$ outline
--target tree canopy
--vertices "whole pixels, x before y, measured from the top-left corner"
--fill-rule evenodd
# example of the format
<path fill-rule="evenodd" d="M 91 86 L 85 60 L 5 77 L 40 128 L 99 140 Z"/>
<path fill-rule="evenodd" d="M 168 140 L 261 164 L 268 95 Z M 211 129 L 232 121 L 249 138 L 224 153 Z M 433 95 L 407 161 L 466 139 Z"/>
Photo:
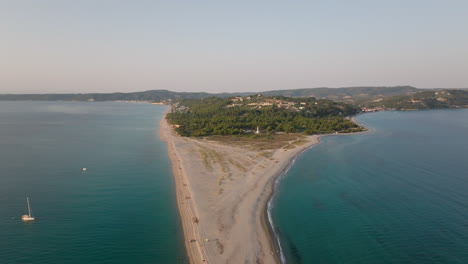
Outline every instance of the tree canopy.
<path fill-rule="evenodd" d="M 167 115 L 167 119 L 176 127 L 176 131 L 183 136 L 237 135 L 253 134 L 257 127 L 264 133 L 272 133 L 276 132 L 316 134 L 321 133 L 362 131 L 362 127 L 354 123 L 346 117 L 356 114 L 360 110 L 344 103 L 338 103 L 328 100 L 317 100 L 313 98 L 293 98 L 281 97 L 250 96 L 246 97 L 222 98 L 188 99 L 182 100 L 174 104 L 172 112 Z"/>

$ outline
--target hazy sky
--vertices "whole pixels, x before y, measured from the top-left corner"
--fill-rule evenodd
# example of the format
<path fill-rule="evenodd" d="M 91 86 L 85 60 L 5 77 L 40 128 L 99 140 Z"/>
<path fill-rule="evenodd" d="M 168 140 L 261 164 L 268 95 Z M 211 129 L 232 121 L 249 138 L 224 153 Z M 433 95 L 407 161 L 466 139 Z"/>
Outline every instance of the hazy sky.
<path fill-rule="evenodd" d="M 85 0 L 0 0 L 0 93 L 92 92 L 133 91 L 153 89 L 167 89 L 175 91 L 257 91 L 313 87 L 327 87 L 386 85 L 411 85 L 424 88 L 443 87 L 457 88 L 468 87 L 468 0 L 385 0 L 260 1 L 224 0 L 202 1 Z"/>

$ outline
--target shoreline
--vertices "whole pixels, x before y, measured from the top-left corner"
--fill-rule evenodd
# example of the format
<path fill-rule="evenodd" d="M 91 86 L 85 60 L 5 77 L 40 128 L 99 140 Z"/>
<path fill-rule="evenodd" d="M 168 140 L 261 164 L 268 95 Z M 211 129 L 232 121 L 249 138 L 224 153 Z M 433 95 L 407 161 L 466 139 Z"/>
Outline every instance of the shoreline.
<path fill-rule="evenodd" d="M 287 166 L 281 171 L 278 174 L 273 180 L 273 184 L 272 191 L 265 205 L 264 213 L 264 217 L 266 222 L 266 228 L 270 236 L 271 242 L 275 250 L 275 255 L 279 263 L 283 264 L 286 263 L 285 257 L 282 248 L 280 238 L 274 226 L 273 220 L 271 215 L 271 211 L 273 207 L 273 201 L 277 192 L 281 178 L 284 177 L 289 170 L 294 164 L 297 158 L 302 154 L 308 150 L 320 144 L 320 140 L 323 135 L 317 136 L 317 142 L 305 148 L 301 151 L 291 158 Z"/>
<path fill-rule="evenodd" d="M 273 190 L 269 198 L 265 208 L 264 218 L 268 219 L 267 223 L 266 223 L 269 234 L 270 232 L 271 242 L 276 250 L 275 252 L 280 263 L 282 264 L 286 263 L 286 261 L 279 236 L 275 228 L 271 215 L 271 210 L 273 207 L 272 203 L 274 199 L 277 192 L 276 191 L 279 185 L 280 181 L 294 164 L 296 160 L 299 156 L 305 152 L 321 143 L 321 138 L 327 136 L 342 136 L 360 134 L 368 133 L 374 131 L 366 127 L 359 123 L 356 118 L 357 116 L 366 113 L 362 113 L 352 117 L 351 120 L 355 123 L 361 126 L 367 130 L 363 131 L 350 133 L 341 133 L 337 134 L 333 133 L 317 135 L 317 142 L 314 144 L 309 146 L 298 153 L 292 157 L 287 167 L 286 167 L 275 177 L 274 182 Z"/>
<path fill-rule="evenodd" d="M 189 227 L 187 224 L 187 218 L 191 212 L 192 216 L 194 214 L 193 209 L 189 204 L 186 208 L 182 208 L 184 193 L 183 189 L 181 188 L 185 183 L 185 174 L 183 170 L 181 162 L 179 162 L 177 152 L 175 148 L 170 139 L 171 135 L 167 133 L 172 133 L 171 129 L 165 118 L 166 115 L 169 111 L 169 107 L 168 110 L 164 113 L 162 118 L 160 121 L 160 126 L 159 131 L 160 137 L 167 145 L 168 154 L 171 164 L 175 187 L 177 205 L 180 218 L 180 222 L 182 226 L 184 239 L 184 244 L 186 251 L 186 253 L 190 263 L 198 263 L 197 259 L 202 259 L 203 254 L 201 248 L 197 247 L 196 249 L 193 249 L 189 241 L 190 237 L 195 237 L 196 233 L 194 229 Z"/>
<path fill-rule="evenodd" d="M 319 144 L 321 136 L 336 135 L 347 135 L 356 133 L 314 135 L 305 137 L 301 145 L 296 145 L 292 148 L 281 148 L 272 150 L 270 156 L 264 157 L 260 154 L 245 147 L 227 145 L 203 139 L 184 138 L 177 135 L 164 117 L 170 110 L 169 107 L 160 121 L 160 137 L 167 143 L 168 153 L 171 162 L 175 185 L 178 207 L 182 225 L 187 255 L 191 263 L 232 263 L 245 262 L 268 263 L 284 263 L 284 256 L 279 238 L 272 221 L 271 214 L 272 203 L 281 178 L 293 165 L 298 156 L 307 150 Z M 221 160 L 206 160 L 207 155 Z M 224 172 L 229 178 L 220 177 Z"/>

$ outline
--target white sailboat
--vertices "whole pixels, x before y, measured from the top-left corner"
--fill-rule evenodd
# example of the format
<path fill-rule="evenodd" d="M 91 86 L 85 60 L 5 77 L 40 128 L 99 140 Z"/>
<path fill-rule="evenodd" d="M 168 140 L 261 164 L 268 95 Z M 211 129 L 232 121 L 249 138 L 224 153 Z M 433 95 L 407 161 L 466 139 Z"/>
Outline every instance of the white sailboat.
<path fill-rule="evenodd" d="M 22 218 L 23 221 L 34 221 L 35 219 L 31 214 L 30 204 L 29 201 L 29 197 L 27 197 L 28 211 L 28 215 L 23 215 Z"/>

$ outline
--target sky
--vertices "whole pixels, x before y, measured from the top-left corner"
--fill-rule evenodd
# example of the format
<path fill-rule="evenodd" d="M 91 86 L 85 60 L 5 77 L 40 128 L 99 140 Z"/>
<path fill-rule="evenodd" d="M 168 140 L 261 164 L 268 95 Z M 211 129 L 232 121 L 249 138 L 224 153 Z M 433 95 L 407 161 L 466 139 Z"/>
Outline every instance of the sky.
<path fill-rule="evenodd" d="M 0 93 L 55 93 L 122 92 L 164 89 L 175 91 L 233 92 L 322 87 L 379 86 L 410 85 L 421 88 L 468 88 L 468 0 L 343 0 L 233 1 L 215 0 L 211 1 L 105 0 L 0 0 Z"/>

